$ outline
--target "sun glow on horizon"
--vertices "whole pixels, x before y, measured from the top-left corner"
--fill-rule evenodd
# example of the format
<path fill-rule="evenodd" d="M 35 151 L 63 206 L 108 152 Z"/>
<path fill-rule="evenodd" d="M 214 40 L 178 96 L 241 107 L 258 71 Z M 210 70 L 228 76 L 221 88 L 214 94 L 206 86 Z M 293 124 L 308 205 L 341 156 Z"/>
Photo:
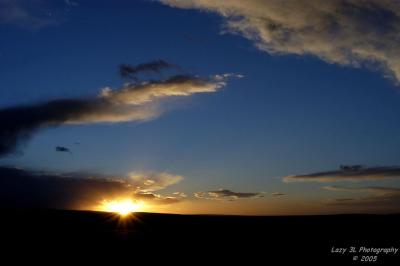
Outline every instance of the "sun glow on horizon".
<path fill-rule="evenodd" d="M 122 200 L 103 200 L 100 206 L 100 211 L 111 212 L 116 213 L 122 216 L 127 216 L 127 215 L 140 210 L 143 208 L 143 202 L 136 202 L 131 199 L 126 199 Z"/>

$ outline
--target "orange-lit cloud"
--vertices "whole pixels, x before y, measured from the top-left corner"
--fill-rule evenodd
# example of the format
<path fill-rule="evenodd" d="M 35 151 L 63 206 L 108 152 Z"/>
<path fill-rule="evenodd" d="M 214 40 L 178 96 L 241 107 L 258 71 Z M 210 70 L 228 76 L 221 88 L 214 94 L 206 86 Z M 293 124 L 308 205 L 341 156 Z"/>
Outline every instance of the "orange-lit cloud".
<path fill-rule="evenodd" d="M 133 187 L 137 190 L 143 192 L 151 192 L 160 190 L 177 183 L 184 179 L 179 175 L 174 175 L 169 173 L 163 172 L 141 171 L 137 171 L 135 172 L 128 173 L 128 177 L 127 181 L 129 185 Z"/>
<path fill-rule="evenodd" d="M 224 80 L 218 80 L 215 76 L 210 79 L 205 79 L 188 76 L 174 76 L 168 79 L 156 82 L 144 82 L 140 84 L 128 84 L 117 90 L 113 90 L 109 88 L 103 89 L 100 94 L 100 98 L 115 104 L 140 105 L 162 98 L 174 96 L 189 96 L 196 93 L 215 92 L 226 84 Z"/>

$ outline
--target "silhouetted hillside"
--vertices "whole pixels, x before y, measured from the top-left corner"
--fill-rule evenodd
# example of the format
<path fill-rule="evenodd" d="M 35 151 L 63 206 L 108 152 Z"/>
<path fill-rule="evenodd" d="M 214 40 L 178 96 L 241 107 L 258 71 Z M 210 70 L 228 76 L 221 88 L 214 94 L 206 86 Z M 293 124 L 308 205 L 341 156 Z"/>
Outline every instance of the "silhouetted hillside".
<path fill-rule="evenodd" d="M 398 228 L 400 220 L 400 215 L 351 215 L 266 217 L 198 215 L 179 215 L 144 213 L 137 213 L 127 219 L 121 219 L 114 214 L 84 211 L 36 210 L 2 210 L 1 230 L 2 242 L 7 244 L 7 250 L 18 250 L 23 254 L 27 252 L 35 253 L 46 252 L 62 254 L 67 251 L 69 259 L 77 254 L 95 254 L 96 258 L 118 254 L 129 256 L 146 256 L 150 254 L 164 257 L 168 261 L 181 260 L 184 253 L 197 260 L 205 260 L 209 258 L 224 260 L 246 259 L 250 262 L 256 259 L 261 259 L 267 262 L 271 260 L 306 262 L 335 262 L 352 263 L 352 254 L 341 254 L 331 253 L 332 247 L 337 248 L 354 246 L 358 248 L 362 246 L 379 248 L 400 247 L 400 234 Z M 400 258 L 400 251 L 395 255 L 378 254 L 378 262 L 392 263 Z"/>

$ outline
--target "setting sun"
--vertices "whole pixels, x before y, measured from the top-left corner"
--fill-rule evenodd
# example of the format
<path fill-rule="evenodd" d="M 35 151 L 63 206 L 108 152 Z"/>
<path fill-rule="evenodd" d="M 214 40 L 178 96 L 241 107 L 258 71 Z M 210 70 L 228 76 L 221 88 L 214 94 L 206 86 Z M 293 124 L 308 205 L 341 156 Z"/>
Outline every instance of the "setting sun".
<path fill-rule="evenodd" d="M 111 200 L 113 201 L 105 200 L 103 201 L 100 208 L 103 211 L 117 213 L 122 216 L 125 216 L 133 212 L 135 212 L 141 209 L 144 203 L 140 202 L 135 202 L 130 199 L 126 199 L 124 200 Z"/>

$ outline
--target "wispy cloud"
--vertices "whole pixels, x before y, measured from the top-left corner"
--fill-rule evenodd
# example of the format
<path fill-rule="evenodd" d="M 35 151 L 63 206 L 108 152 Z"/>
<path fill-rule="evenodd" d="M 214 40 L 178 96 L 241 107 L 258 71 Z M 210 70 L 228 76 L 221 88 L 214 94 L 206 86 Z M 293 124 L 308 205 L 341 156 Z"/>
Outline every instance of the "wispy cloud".
<path fill-rule="evenodd" d="M 67 6 L 71 7 L 75 7 L 79 5 L 77 1 L 70 0 L 66 0 L 64 1 Z"/>
<path fill-rule="evenodd" d="M 188 76 L 178 75 L 169 77 L 164 79 L 145 81 L 133 84 L 129 83 L 118 89 L 106 88 L 102 89 L 97 97 L 77 99 L 65 99 L 51 100 L 43 103 L 12 107 L 0 109 L 0 157 L 15 151 L 19 144 L 27 140 L 33 133 L 43 128 L 57 126 L 64 124 L 80 124 L 106 122 L 111 123 L 133 121 L 143 121 L 153 119 L 160 115 L 165 111 L 160 106 L 160 101 L 166 98 L 173 97 L 186 97 L 194 94 L 215 92 L 225 86 L 228 78 L 232 76 L 231 74 L 223 74 L 205 78 L 194 76 Z"/>
<path fill-rule="evenodd" d="M 116 198 L 129 198 L 136 201 L 143 201 L 149 204 L 167 204 L 178 203 L 185 199 L 185 194 L 180 192 L 169 195 L 163 195 L 157 192 L 176 183 L 184 178 L 181 176 L 163 172 L 151 172 L 136 174 L 134 179 L 131 175 L 125 176 L 104 176 L 96 174 L 82 173 L 51 173 L 40 171 L 27 170 L 10 167 L 0 167 L 0 206 L 5 207 L 32 207 L 66 209 L 96 209 L 96 206 L 105 200 L 112 200 Z"/>
<path fill-rule="evenodd" d="M 53 15 L 52 9 L 52 5 L 45 1 L 37 0 L 0 0 L 0 24 L 3 24 L 17 26 L 22 28 L 36 30 L 48 26 L 57 25 L 58 21 Z"/>
<path fill-rule="evenodd" d="M 160 190 L 180 182 L 183 178 L 183 176 L 170 174 L 166 172 L 139 171 L 135 171 L 137 172 L 132 172 L 128 174 L 130 184 L 136 188 L 134 189 L 144 192 L 151 192 Z"/>
<path fill-rule="evenodd" d="M 329 171 L 312 173 L 308 174 L 295 175 L 287 176 L 283 178 L 284 182 L 306 182 L 310 181 L 319 182 L 349 181 L 375 180 L 379 180 L 387 178 L 393 178 L 400 177 L 400 167 L 396 166 L 384 166 L 382 167 L 371 167 L 352 169 L 348 170 L 344 169 Z"/>
<path fill-rule="evenodd" d="M 258 192 L 236 192 L 226 189 L 219 189 L 219 190 L 203 192 L 197 192 L 193 195 L 197 198 L 205 199 L 224 200 L 234 200 L 246 198 L 259 198 L 264 196 L 264 193 Z"/>
<path fill-rule="evenodd" d="M 386 187 L 351 187 L 331 186 L 324 186 L 323 189 L 324 189 L 332 191 L 344 192 L 361 193 L 368 193 L 378 195 L 400 194 L 400 188 Z"/>
<path fill-rule="evenodd" d="M 400 48 L 398 34 L 400 27 L 400 2 L 390 0 L 367 0 L 363 1 L 343 0 L 333 0 L 329 1 L 321 0 L 302 0 L 292 1 L 270 0 L 266 1 L 254 0 L 228 0 L 158 0 L 163 3 L 173 7 L 189 9 L 197 9 L 217 13 L 225 19 L 224 32 L 228 32 L 241 35 L 253 41 L 259 49 L 270 54 L 280 54 L 313 55 L 327 62 L 356 67 L 364 66 L 378 68 L 383 71 L 385 75 L 393 77 L 396 81 L 400 81 Z"/>
<path fill-rule="evenodd" d="M 371 208 L 373 207 L 388 208 L 392 207 L 398 210 L 398 207 L 400 203 L 400 188 L 392 187 L 350 187 L 330 186 L 326 186 L 322 189 L 339 192 L 348 192 L 354 194 L 367 194 L 367 196 L 350 197 L 342 198 L 331 199 L 324 202 L 329 205 L 354 206 L 366 207 Z"/>

